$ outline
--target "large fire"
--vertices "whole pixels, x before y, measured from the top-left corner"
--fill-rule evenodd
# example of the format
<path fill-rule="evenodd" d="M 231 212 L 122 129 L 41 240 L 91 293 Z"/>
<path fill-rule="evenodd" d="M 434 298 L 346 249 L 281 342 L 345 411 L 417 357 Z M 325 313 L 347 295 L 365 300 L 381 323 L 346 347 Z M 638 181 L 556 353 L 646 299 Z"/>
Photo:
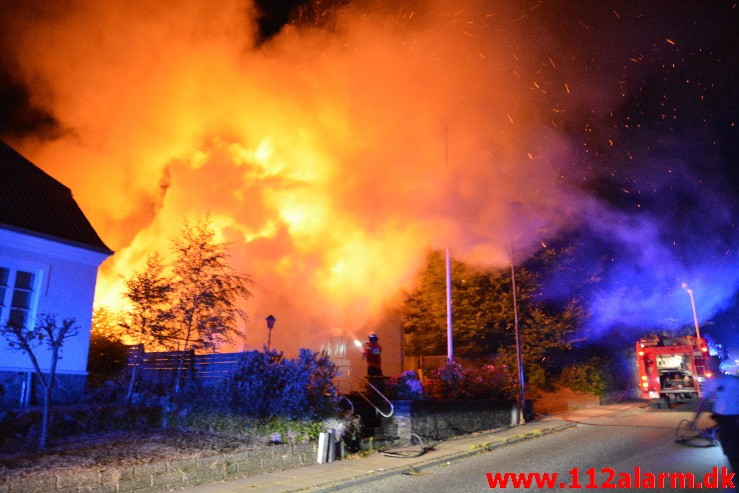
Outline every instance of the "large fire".
<path fill-rule="evenodd" d="M 515 100 L 525 84 L 517 77 L 515 53 L 506 33 L 496 34 L 481 5 L 470 4 L 461 9 L 429 4 L 417 10 L 361 12 L 350 7 L 336 12 L 331 26 L 291 26 L 259 48 L 253 48 L 253 11 L 240 1 L 223 2 L 214 10 L 205 1 L 186 0 L 169 9 L 159 2 L 81 2 L 76 9 L 49 18 L 42 29 L 24 32 L 18 45 L 28 63 L 21 68 L 29 75 L 37 73 L 53 85 L 53 109 L 72 130 L 67 137 L 29 152 L 34 160 L 71 187 L 86 213 L 116 254 L 102 267 L 96 303 L 113 308 L 121 307 L 122 277 L 142 268 L 148 253 L 164 252 L 183 225 L 183 218 L 207 213 L 231 248 L 233 266 L 254 278 L 247 345 L 263 345 L 263 316 L 273 312 L 280 321 L 274 333 L 275 345 L 305 344 L 331 326 L 354 333 L 367 324 L 412 276 L 426 248 L 449 245 L 455 254 L 488 263 L 504 263 L 510 238 L 509 205 L 518 200 L 546 211 L 561 200 L 550 179 L 551 169 L 541 151 L 525 134 L 528 108 Z"/>
<path fill-rule="evenodd" d="M 359 333 L 413 276 L 426 249 L 449 247 L 455 257 L 496 266 L 509 262 L 512 239 L 520 250 L 539 243 L 594 205 L 562 181 L 563 170 L 583 160 L 582 151 L 560 132 L 563 117 L 579 107 L 605 111 L 623 95 L 622 73 L 609 84 L 597 86 L 568 68 L 574 58 L 588 54 L 591 46 L 561 48 L 542 37 L 550 27 L 535 15 L 536 7 L 510 2 L 502 6 L 485 0 L 409 2 L 362 2 L 334 8 L 320 23 L 295 22 L 264 43 L 256 43 L 255 8 L 243 0 L 225 0 L 216 4 L 202 0 L 116 2 L 85 0 L 60 8 L 41 2 L 37 20 L 18 19 L 13 27 L 15 56 L 24 80 L 38 80 L 49 89 L 35 93 L 69 131 L 59 139 L 37 145 L 25 140 L 19 150 L 69 187 L 99 233 L 116 254 L 101 268 L 96 303 L 116 309 L 122 302 L 122 277 L 142 268 L 149 253 L 166 251 L 186 219 L 208 213 L 224 240 L 231 242 L 232 266 L 254 278 L 246 345 L 259 348 L 265 341 L 264 317 L 272 312 L 278 319 L 272 345 L 284 348 L 311 344 L 318 335 L 330 332 Z M 574 17 L 559 29 L 583 29 Z"/>

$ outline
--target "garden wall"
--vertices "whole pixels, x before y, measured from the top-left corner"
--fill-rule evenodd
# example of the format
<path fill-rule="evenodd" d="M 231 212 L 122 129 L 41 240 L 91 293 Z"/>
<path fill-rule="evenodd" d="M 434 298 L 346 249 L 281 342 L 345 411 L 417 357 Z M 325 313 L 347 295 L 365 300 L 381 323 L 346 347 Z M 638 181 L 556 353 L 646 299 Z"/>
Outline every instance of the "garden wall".
<path fill-rule="evenodd" d="M 512 426 L 517 423 L 517 408 L 514 404 L 480 399 L 467 399 L 454 401 L 412 400 L 394 401 L 394 414 L 389 418 L 382 418 L 382 424 L 378 434 L 389 436 L 395 436 L 406 438 L 413 434 L 426 438 L 439 440 L 480 431 Z"/>
<path fill-rule="evenodd" d="M 44 391 L 35 373 L 26 371 L 0 371 L 0 410 L 12 409 L 32 405 L 40 405 L 43 399 Z M 53 394 L 54 404 L 72 403 L 80 400 L 84 392 L 84 388 L 87 376 L 86 374 L 73 374 L 57 373 L 55 377 L 56 384 Z"/>
<path fill-rule="evenodd" d="M 49 471 L 43 475 L 38 474 L 26 479 L 16 479 L 0 478 L 0 493 L 76 493 L 80 492 L 95 493 L 151 493 L 174 490 L 182 487 L 215 482 L 288 469 L 316 463 L 317 453 L 314 443 L 294 445 L 276 445 L 269 447 L 269 453 L 263 449 L 206 457 L 142 464 L 127 467 L 100 469 L 92 468 L 84 470 L 60 471 Z"/>

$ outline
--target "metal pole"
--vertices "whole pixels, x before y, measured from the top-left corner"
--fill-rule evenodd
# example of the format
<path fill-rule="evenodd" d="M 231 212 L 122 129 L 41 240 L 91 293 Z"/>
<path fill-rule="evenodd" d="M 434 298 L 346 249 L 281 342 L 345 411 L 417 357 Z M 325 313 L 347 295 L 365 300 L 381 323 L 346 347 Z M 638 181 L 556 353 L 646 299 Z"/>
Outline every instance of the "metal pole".
<path fill-rule="evenodd" d="M 451 263 L 450 259 L 449 248 L 446 248 L 446 299 L 447 321 L 447 356 L 449 361 L 453 361 L 453 342 L 452 319 L 451 281 Z"/>
<path fill-rule="evenodd" d="M 450 252 L 448 246 L 446 249 L 446 301 L 447 323 L 447 357 L 449 361 L 453 361 L 453 340 L 452 317 L 452 299 L 451 270 Z M 448 167 L 448 128 L 444 127 L 445 137 L 445 167 Z"/>
<path fill-rule="evenodd" d="M 696 331 L 697 340 L 698 344 L 700 344 L 701 338 L 699 326 L 697 316 L 694 298 L 693 291 L 690 289 L 687 290 L 691 300 L 692 311 L 693 313 L 694 323 Z"/>
<path fill-rule="evenodd" d="M 696 309 L 693 292 L 686 283 L 682 283 L 682 287 L 686 290 L 690 297 L 693 316 L 696 333 L 697 338 L 697 342 L 700 346 L 701 339 L 699 326 L 697 316 Z"/>
<path fill-rule="evenodd" d="M 525 397 L 525 384 L 523 366 L 521 341 L 517 305 L 517 299 L 515 277 L 515 272 L 513 252 L 513 242 L 511 242 L 511 269 L 512 287 L 513 299 L 514 321 L 514 327 L 516 343 L 517 362 L 519 377 L 520 389 L 519 424 L 525 424 L 524 408 L 526 402 Z"/>
<path fill-rule="evenodd" d="M 276 323 L 276 318 L 272 315 L 270 313 L 270 315 L 266 317 L 267 326 L 268 330 L 268 337 L 267 350 L 271 350 L 271 332 L 274 327 L 275 321 Z"/>

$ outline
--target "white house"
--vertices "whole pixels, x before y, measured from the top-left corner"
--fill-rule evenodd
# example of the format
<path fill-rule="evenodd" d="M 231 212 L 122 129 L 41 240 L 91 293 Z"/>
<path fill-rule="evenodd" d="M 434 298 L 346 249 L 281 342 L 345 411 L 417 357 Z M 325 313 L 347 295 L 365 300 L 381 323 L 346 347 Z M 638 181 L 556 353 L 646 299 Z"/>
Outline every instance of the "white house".
<path fill-rule="evenodd" d="M 113 253 L 98 236 L 73 198 L 71 190 L 44 172 L 0 140 L 0 325 L 11 321 L 32 327 L 38 314 L 45 313 L 56 314 L 59 320 L 73 317 L 80 328 L 79 334 L 65 342 L 57 372 L 60 391 L 56 394 L 60 400 L 71 400 L 82 388 L 86 379 L 93 299 L 98 268 L 103 261 Z M 26 404 L 33 399 L 33 368 L 27 354 L 10 349 L 6 340 L 0 340 L 0 407 L 13 407 Z M 38 351 L 41 368 L 49 368 L 50 359 L 48 351 Z"/>

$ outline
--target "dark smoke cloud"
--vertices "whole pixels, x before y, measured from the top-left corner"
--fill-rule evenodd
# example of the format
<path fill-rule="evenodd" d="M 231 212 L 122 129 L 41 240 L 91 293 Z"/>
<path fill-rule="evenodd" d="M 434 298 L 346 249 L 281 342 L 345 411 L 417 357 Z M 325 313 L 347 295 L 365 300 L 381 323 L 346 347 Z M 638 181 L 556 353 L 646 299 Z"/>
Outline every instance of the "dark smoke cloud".
<path fill-rule="evenodd" d="M 32 101 L 32 92 L 22 81 L 14 80 L 6 65 L 0 67 L 0 137 L 13 138 L 35 137 L 44 140 L 52 140 L 61 136 L 65 131 L 58 119 L 50 112 Z"/>
<path fill-rule="evenodd" d="M 33 0 L 20 0 L 16 2 L 3 2 L 0 6 L 0 65 L 0 138 L 13 139 L 21 139 L 25 137 L 32 137 L 43 140 L 53 140 L 64 134 L 66 130 L 54 113 L 47 108 L 39 96 L 44 94 L 44 80 L 35 81 L 38 85 L 32 88 L 29 81 L 20 77 L 17 61 L 11 48 L 26 24 L 48 16 L 57 14 L 59 6 L 53 3 Z"/>
<path fill-rule="evenodd" d="M 279 32 L 291 19 L 298 17 L 298 9 L 304 6 L 307 2 L 300 0 L 256 0 L 255 4 L 257 8 L 258 15 L 257 19 L 258 25 L 258 35 L 257 44 L 263 43 Z"/>

